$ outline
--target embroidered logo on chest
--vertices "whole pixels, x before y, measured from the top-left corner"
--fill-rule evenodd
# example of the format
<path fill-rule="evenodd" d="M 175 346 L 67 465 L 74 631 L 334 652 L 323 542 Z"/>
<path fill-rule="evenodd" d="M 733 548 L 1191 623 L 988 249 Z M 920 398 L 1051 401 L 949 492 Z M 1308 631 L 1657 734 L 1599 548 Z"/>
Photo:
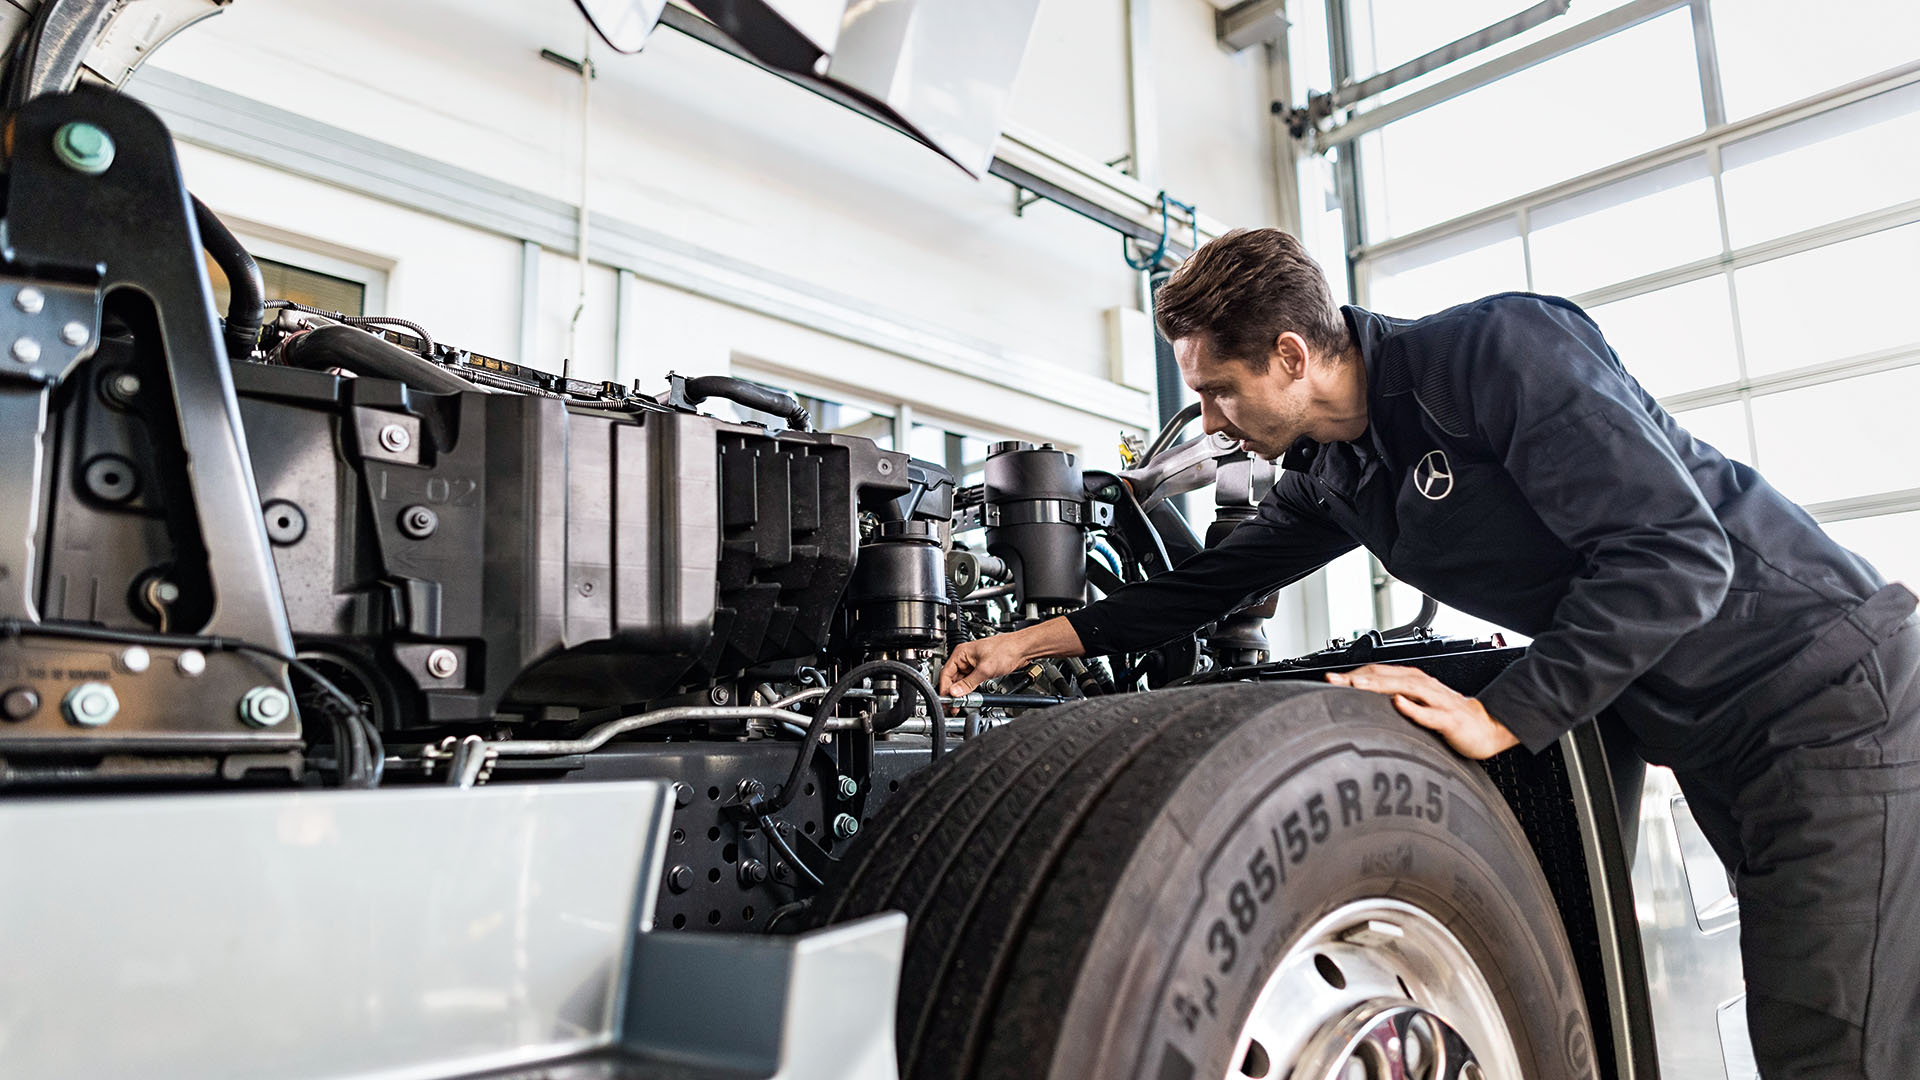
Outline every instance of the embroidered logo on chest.
<path fill-rule="evenodd" d="M 1454 479 L 1450 464 L 1443 451 L 1435 450 L 1427 454 L 1416 467 L 1413 478 L 1416 489 L 1427 499 L 1437 501 L 1448 496 L 1453 489 Z"/>

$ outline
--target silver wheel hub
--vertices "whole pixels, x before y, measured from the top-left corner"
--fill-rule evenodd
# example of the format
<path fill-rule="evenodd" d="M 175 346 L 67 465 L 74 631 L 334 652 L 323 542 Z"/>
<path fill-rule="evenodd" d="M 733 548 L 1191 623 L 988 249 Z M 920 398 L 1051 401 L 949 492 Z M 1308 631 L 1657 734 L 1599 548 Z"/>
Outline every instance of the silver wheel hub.
<path fill-rule="evenodd" d="M 1522 1080 L 1516 1050 L 1490 983 L 1463 944 L 1438 919 L 1413 905 L 1383 898 L 1350 902 L 1313 923 L 1288 946 L 1259 996 L 1238 1041 L 1229 1080 Z"/>

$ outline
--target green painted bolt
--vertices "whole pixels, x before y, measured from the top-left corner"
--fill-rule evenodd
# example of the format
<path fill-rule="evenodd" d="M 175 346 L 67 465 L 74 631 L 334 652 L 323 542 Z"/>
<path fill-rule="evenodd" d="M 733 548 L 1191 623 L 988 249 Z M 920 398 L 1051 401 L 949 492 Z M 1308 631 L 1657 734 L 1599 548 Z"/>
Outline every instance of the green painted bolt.
<path fill-rule="evenodd" d="M 115 150 L 113 141 L 106 131 L 91 123 L 74 120 L 63 125 L 54 134 L 54 147 L 57 157 L 71 169 L 89 175 L 100 175 L 110 167 L 114 158 Z"/>

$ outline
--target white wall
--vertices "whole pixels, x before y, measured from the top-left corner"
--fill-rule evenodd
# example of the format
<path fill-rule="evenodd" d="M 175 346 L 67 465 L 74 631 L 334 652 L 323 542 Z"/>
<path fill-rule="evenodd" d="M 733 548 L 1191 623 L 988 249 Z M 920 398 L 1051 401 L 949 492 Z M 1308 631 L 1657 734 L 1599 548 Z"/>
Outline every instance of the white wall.
<path fill-rule="evenodd" d="M 675 32 L 659 30 L 641 55 L 615 56 L 596 40 L 588 187 L 594 212 L 641 225 L 700 249 L 827 290 L 906 326 L 939 328 L 1010 364 L 972 374 L 907 358 L 651 282 L 637 282 L 622 357 L 615 357 L 615 272 L 595 266 L 572 368 L 575 376 L 619 378 L 716 369 L 747 355 L 757 370 L 781 370 L 907 400 L 921 417 L 947 415 L 1094 450 L 1093 465 L 1109 464 L 1117 430 L 1152 422 L 1149 397 L 1129 391 L 1095 408 L 1061 391 L 1062 374 L 1109 379 L 1108 308 L 1137 305 L 1137 284 L 1113 233 L 1046 203 L 1015 217 L 1009 185 L 972 178 L 902 136 Z M 538 56 L 542 48 L 578 57 L 586 46 L 586 27 L 569 0 L 243 0 L 170 42 L 153 63 L 187 77 L 572 204 L 581 184 L 580 78 Z M 387 311 L 424 323 L 441 339 L 505 358 L 519 355 L 520 242 L 188 145 L 181 150 L 190 185 L 216 210 L 277 239 L 311 238 L 317 251 L 353 256 L 388 273 Z M 1212 43 L 1213 9 L 1202 0 L 1133 0 L 1149 4 L 1161 161 L 1145 163 L 1149 178 L 1233 224 L 1264 224 L 1273 214 L 1263 74 L 1255 52 L 1232 57 Z M 1010 118 L 1093 158 L 1112 159 L 1130 150 L 1125 0 L 1043 0 Z M 579 288 L 578 266 L 567 253 L 540 253 L 531 363 L 559 371 Z"/>

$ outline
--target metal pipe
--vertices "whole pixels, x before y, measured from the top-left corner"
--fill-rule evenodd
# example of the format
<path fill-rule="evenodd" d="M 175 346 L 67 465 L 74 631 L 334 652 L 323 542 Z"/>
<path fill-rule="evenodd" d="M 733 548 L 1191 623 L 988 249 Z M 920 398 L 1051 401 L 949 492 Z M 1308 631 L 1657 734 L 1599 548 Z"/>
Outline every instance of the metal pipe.
<path fill-rule="evenodd" d="M 787 711 L 790 706 L 825 696 L 828 691 L 823 688 L 810 688 L 780 699 L 769 706 L 760 707 L 700 706 L 673 707 L 626 717 L 600 725 L 581 738 L 570 740 L 508 740 L 488 742 L 487 749 L 502 756 L 522 757 L 541 756 L 565 756 L 592 752 L 618 736 L 662 724 L 690 720 L 762 719 L 777 722 L 791 720 L 795 714 Z"/>

